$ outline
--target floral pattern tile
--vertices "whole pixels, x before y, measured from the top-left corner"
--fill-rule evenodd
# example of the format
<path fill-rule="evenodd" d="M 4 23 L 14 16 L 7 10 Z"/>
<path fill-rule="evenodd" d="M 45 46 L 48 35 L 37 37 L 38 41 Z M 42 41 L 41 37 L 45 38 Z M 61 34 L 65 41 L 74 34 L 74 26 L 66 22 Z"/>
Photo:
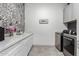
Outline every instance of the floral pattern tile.
<path fill-rule="evenodd" d="M 25 4 L 23 3 L 0 3 L 0 16 L 2 19 L 4 23 L 4 26 L 5 28 L 9 26 L 9 25 L 11 22 L 14 26 L 17 20 L 20 24 L 20 27 L 22 28 L 20 28 L 23 32 L 25 27 L 25 21 L 24 23 L 25 19 L 25 16 L 24 18 L 25 14 L 24 15 L 25 11 Z"/>

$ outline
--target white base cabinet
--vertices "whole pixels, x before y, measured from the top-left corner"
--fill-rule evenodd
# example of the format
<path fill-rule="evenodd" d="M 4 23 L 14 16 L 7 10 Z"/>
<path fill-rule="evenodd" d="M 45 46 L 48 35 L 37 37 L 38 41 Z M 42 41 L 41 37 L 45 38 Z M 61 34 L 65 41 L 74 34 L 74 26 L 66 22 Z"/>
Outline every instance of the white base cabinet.
<path fill-rule="evenodd" d="M 32 46 L 32 38 L 33 36 L 32 35 L 27 38 L 22 39 L 21 41 L 6 49 L 0 53 L 0 55 L 5 56 L 27 56 Z"/>

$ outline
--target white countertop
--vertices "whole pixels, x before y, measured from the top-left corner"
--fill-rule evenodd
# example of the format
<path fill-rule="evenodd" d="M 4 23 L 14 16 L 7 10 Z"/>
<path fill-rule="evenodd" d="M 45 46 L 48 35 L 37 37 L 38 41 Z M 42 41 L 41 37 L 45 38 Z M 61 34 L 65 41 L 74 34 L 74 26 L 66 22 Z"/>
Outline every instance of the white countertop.
<path fill-rule="evenodd" d="M 11 46 L 20 41 L 24 39 L 25 38 L 30 37 L 28 36 L 32 35 L 32 33 L 24 33 L 21 35 L 16 35 L 9 37 L 5 37 L 5 40 L 4 41 L 0 41 L 0 52 Z"/>

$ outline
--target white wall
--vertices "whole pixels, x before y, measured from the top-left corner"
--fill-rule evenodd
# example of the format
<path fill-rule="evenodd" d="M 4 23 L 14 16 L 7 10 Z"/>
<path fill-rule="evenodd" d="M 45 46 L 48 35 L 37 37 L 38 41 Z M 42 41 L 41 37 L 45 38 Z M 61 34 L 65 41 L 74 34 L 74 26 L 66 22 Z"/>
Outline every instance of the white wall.
<path fill-rule="evenodd" d="M 25 18 L 26 26 L 25 24 L 26 27 L 25 28 L 26 32 L 33 32 L 34 34 L 34 42 L 33 40 L 34 45 L 55 45 L 55 33 L 56 31 L 61 32 L 62 32 L 62 31 L 65 27 L 63 23 L 63 4 L 54 4 L 56 3 L 48 4 L 32 4 L 30 3 L 29 5 L 29 3 L 25 5 Z M 42 18 L 48 19 L 49 23 L 48 21 L 48 24 L 39 24 L 39 19 L 44 19 Z"/>

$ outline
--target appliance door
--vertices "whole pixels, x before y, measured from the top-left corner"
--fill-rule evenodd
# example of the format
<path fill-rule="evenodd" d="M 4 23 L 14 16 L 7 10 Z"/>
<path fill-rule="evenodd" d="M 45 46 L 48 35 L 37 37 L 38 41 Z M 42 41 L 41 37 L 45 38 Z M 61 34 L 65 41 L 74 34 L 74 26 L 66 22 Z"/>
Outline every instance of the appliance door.
<path fill-rule="evenodd" d="M 75 39 L 73 38 L 68 37 L 64 36 L 63 39 L 63 51 L 64 55 L 68 56 L 72 56 L 76 55 L 75 49 L 76 51 L 75 46 Z"/>
<path fill-rule="evenodd" d="M 55 46 L 60 52 L 61 50 L 61 34 L 56 32 L 55 35 Z"/>
<path fill-rule="evenodd" d="M 0 41 L 3 41 L 4 39 L 4 28 L 0 27 Z"/>

